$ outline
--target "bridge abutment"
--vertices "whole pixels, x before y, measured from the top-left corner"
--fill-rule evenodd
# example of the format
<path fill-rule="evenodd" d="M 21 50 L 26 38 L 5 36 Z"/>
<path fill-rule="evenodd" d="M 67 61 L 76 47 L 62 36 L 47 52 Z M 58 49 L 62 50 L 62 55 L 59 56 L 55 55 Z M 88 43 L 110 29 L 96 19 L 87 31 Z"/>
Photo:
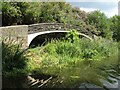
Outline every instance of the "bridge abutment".
<path fill-rule="evenodd" d="M 0 36 L 2 37 L 2 40 L 6 41 L 4 42 L 10 41 L 14 43 L 22 44 L 22 48 L 25 49 L 23 48 L 27 48 L 27 44 L 28 30 L 28 25 L 15 25 L 17 26 L 12 26 L 0 27 L 0 34 L 1 32 Z"/>

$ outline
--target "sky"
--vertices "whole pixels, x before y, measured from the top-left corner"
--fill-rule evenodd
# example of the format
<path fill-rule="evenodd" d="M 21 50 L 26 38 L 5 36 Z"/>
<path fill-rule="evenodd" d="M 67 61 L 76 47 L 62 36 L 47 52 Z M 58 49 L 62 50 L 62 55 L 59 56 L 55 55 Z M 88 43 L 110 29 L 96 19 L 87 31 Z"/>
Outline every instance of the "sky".
<path fill-rule="evenodd" d="M 82 10 L 85 10 L 83 11 L 90 12 L 95 10 L 99 10 L 104 13 L 105 13 L 105 15 L 109 18 L 115 15 L 118 15 L 118 2 L 120 1 L 116 0 L 91 0 L 93 1 L 87 0 L 66 0 L 66 2 L 68 2 L 74 7 L 79 7 L 81 11 Z"/>

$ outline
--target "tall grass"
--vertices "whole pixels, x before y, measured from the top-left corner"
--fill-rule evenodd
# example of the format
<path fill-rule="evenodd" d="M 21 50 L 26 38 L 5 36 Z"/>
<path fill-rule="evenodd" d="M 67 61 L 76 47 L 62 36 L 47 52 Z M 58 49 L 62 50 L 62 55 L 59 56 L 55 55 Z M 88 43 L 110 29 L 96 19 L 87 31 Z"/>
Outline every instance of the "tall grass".
<path fill-rule="evenodd" d="M 23 76 L 27 74 L 27 72 L 25 70 L 26 66 L 26 62 L 27 58 L 26 59 L 24 50 L 21 49 L 21 45 L 17 43 L 17 42 L 10 38 L 7 38 L 7 37 L 3 39 L 2 42 L 2 73 L 3 77 L 8 78 L 12 78 L 12 77 L 14 78 L 19 76 Z"/>

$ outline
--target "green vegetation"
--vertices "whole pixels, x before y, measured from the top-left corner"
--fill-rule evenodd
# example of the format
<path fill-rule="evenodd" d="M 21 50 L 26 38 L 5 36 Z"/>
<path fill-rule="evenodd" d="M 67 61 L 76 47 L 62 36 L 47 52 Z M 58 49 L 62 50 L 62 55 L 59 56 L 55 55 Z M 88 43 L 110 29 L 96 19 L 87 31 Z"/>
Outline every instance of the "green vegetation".
<path fill-rule="evenodd" d="M 14 77 L 14 78 L 23 75 L 21 76 L 26 76 L 27 72 L 25 71 L 26 63 L 27 58 L 24 56 L 25 52 L 19 48 L 22 47 L 18 44 L 13 41 L 15 40 L 6 41 L 9 39 L 7 38 L 3 40 L 2 43 L 2 73 L 3 77 L 10 78 L 10 77 Z"/>
<path fill-rule="evenodd" d="M 3 62 L 2 60 L 3 69 L 2 73 L 4 78 L 12 78 L 17 77 L 15 78 L 21 77 L 26 79 L 26 76 L 31 75 L 35 75 L 39 76 L 43 75 L 49 75 L 53 77 L 51 81 L 46 84 L 47 85 L 42 87 L 78 87 L 81 83 L 85 82 L 88 83 L 92 83 L 103 87 L 103 85 L 101 81 L 101 79 L 106 79 L 108 76 L 108 72 L 105 72 L 112 69 L 118 70 L 118 47 L 119 43 L 115 41 L 120 41 L 120 35 L 119 28 L 120 30 L 119 23 L 120 19 L 119 21 L 120 16 L 114 16 L 110 18 L 107 18 L 104 13 L 99 12 L 101 11 L 96 11 L 89 13 L 84 12 L 77 8 L 72 7 L 70 4 L 63 2 L 31 2 L 3 2 L 2 5 L 3 22 L 3 26 L 18 24 L 23 24 L 46 23 L 62 23 L 80 27 L 82 31 L 83 30 L 88 31 L 98 36 L 95 40 L 91 41 L 85 38 L 79 38 L 76 31 L 73 30 L 69 33 L 67 35 L 63 40 L 53 40 L 48 43 L 44 46 L 42 46 L 34 48 L 29 48 L 29 49 L 25 51 L 21 50 L 19 45 L 18 44 L 14 44 L 10 41 L 11 42 L 5 43 L 3 40 L 2 45 L 2 56 Z M 117 76 L 117 73 L 113 73 L 116 74 Z"/>
<path fill-rule="evenodd" d="M 33 48 L 31 48 L 26 51 L 21 51 L 21 50 L 17 44 L 12 44 L 12 42 L 6 43 L 3 42 L 2 55 L 3 53 L 3 77 L 6 78 L 15 78 L 19 77 L 20 78 L 24 78 L 28 75 L 36 75 L 39 77 L 41 74 L 46 75 L 50 75 L 54 77 L 46 86 L 42 86 L 45 87 L 78 87 L 81 83 L 85 82 L 95 84 L 101 86 L 103 86 L 101 80 L 101 79 L 105 79 L 108 75 L 108 73 L 104 71 L 106 70 L 110 70 L 112 68 L 116 68 L 117 70 L 118 60 L 118 52 L 117 43 L 107 39 L 101 38 L 100 38 L 96 41 L 90 41 L 89 39 L 82 37 L 84 38 L 79 38 L 76 31 L 73 30 L 67 34 L 65 39 L 61 40 L 53 40 L 44 46 Z M 54 81 L 55 85 L 52 85 Z"/>
<path fill-rule="evenodd" d="M 113 33 L 113 39 L 117 41 L 119 41 L 120 39 L 120 31 L 119 33 L 120 27 L 120 16 L 114 15 L 116 16 L 114 16 L 110 19 L 111 25 L 110 24 L 110 29 Z"/>
<path fill-rule="evenodd" d="M 101 38 L 98 40 L 93 42 L 85 38 L 79 39 L 75 33 L 75 32 L 72 31 L 71 33 L 66 36 L 69 37 L 68 40 L 54 40 L 47 44 L 47 45 L 31 49 L 28 50 L 28 59 L 29 59 L 28 63 L 28 67 L 31 68 L 32 71 L 38 71 L 38 73 L 43 73 L 49 75 L 56 75 L 59 82 L 57 83 L 63 82 L 58 86 L 64 87 L 76 85 L 76 81 L 78 83 L 87 82 L 92 83 L 103 86 L 102 85 L 100 81 L 101 78 L 105 78 L 107 74 L 108 73 L 105 73 L 103 69 L 110 69 L 112 65 L 113 67 L 117 65 L 118 65 L 118 60 L 117 58 L 118 54 L 117 43 L 116 43 L 112 41 Z M 52 87 L 51 85 L 50 83 L 50 87 Z M 113 59 L 114 56 L 114 61 Z M 72 35 L 72 39 L 71 37 Z"/>
<path fill-rule="evenodd" d="M 98 32 L 98 35 L 104 37 L 111 38 L 112 34 L 109 28 L 110 27 L 109 23 L 110 24 L 108 21 L 110 20 L 104 15 L 106 14 L 99 12 L 101 11 L 93 11 L 95 12 L 91 12 L 88 16 L 88 20 L 87 18 L 88 23 L 96 27 Z"/>

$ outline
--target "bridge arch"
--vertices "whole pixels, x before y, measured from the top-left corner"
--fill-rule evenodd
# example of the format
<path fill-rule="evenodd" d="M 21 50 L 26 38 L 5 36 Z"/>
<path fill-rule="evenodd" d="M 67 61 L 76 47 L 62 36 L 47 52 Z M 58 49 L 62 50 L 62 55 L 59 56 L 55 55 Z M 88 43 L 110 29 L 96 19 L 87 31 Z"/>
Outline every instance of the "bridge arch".
<path fill-rule="evenodd" d="M 28 34 L 28 47 L 33 45 L 35 45 L 35 46 L 39 43 L 41 43 L 41 44 L 45 42 L 46 39 L 51 38 L 51 39 L 54 38 L 58 38 L 65 37 L 65 35 L 69 32 L 71 31 L 57 30 L 55 31 L 45 31 L 32 34 Z M 78 33 L 79 35 L 87 38 L 91 40 L 93 39 L 88 36 L 82 33 Z M 34 46 L 33 46 L 33 47 L 34 47 Z"/>

